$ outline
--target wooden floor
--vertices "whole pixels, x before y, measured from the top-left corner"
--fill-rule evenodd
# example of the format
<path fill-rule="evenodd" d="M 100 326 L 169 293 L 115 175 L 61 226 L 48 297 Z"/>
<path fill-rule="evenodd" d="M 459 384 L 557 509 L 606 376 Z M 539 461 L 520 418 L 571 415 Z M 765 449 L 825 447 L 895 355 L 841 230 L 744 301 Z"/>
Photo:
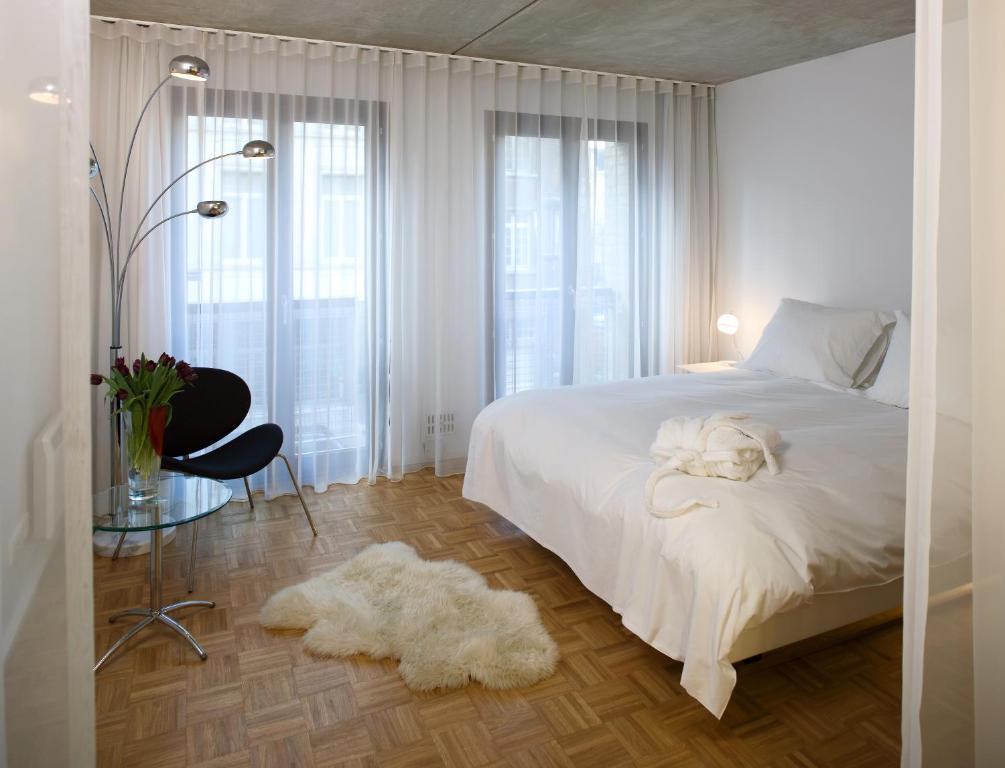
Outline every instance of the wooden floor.
<path fill-rule="evenodd" d="M 892 623 L 814 653 L 741 665 L 737 689 L 722 721 L 716 720 L 679 687 L 680 666 L 631 636 L 607 605 L 589 593 L 562 562 L 489 510 L 460 499 L 461 478 L 437 478 L 425 471 L 395 483 L 335 487 L 320 495 L 307 494 L 321 533 L 315 540 L 294 497 L 249 505 L 236 502 L 201 523 L 195 595 L 217 601 L 217 608 L 192 611 L 181 617 L 210 653 L 203 663 L 168 629 L 149 632 L 96 675 L 99 766 L 489 766 L 844 766 L 898 765 L 901 626 Z M 489 692 L 476 683 L 458 691 L 416 694 L 404 687 L 392 661 L 314 659 L 303 652 L 299 633 L 270 633 L 258 626 L 257 610 L 273 592 L 339 564 L 371 542 L 405 540 L 427 558 L 462 560 L 485 575 L 492 585 L 531 592 L 564 657 L 554 677 L 531 688 L 508 692 Z M 108 624 L 107 617 L 116 610 L 146 603 L 147 557 L 114 561 L 95 557 L 96 650 L 100 654 L 125 628 Z M 187 525 L 165 550 L 165 598 L 182 598 L 190 530 Z"/>

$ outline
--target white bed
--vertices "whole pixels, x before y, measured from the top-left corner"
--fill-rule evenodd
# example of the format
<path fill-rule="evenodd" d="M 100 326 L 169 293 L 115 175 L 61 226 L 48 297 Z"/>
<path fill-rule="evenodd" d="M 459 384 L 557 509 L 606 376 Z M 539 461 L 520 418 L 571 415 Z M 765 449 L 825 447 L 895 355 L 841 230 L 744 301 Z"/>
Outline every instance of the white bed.
<path fill-rule="evenodd" d="M 610 384 L 525 392 L 496 401 L 477 417 L 473 429 L 464 486 L 465 497 L 489 506 L 566 561 L 588 588 L 613 606 L 628 629 L 665 654 L 683 662 L 682 686 L 716 716 L 722 716 L 736 681 L 733 661 L 899 606 L 902 574 L 907 411 L 802 380 L 733 369 L 715 373 L 657 377 Z M 776 453 L 783 471 L 775 477 L 761 470 L 747 483 L 682 475 L 669 478 L 658 486 L 657 502 L 699 496 L 717 498 L 718 509 L 700 509 L 673 519 L 649 516 L 644 503 L 644 483 L 654 467 L 647 452 L 661 421 L 674 416 L 706 416 L 719 411 L 746 413 L 779 429 L 783 441 Z"/>

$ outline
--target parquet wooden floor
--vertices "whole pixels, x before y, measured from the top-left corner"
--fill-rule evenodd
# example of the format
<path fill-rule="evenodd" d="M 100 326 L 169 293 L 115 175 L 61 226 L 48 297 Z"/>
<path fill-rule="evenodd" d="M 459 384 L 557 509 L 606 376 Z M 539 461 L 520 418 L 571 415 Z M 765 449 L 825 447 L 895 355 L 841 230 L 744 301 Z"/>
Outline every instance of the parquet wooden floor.
<path fill-rule="evenodd" d="M 98 766 L 277 766 L 330 767 L 511 766 L 515 768 L 647 766 L 892 766 L 898 764 L 901 629 L 892 622 L 822 650 L 801 649 L 740 667 L 738 687 L 722 721 L 717 721 L 679 687 L 680 666 L 629 634 L 606 604 L 588 592 L 562 562 L 489 510 L 460 498 L 461 477 L 439 478 L 422 471 L 398 483 L 333 487 L 321 495 L 307 494 L 321 534 L 314 540 L 295 497 L 231 505 L 201 523 L 195 597 L 215 600 L 218 607 L 181 614 L 210 654 L 204 663 L 167 629 L 149 632 L 96 675 Z M 272 592 L 335 566 L 373 541 L 406 540 L 426 558 L 462 560 L 485 575 L 493 586 L 525 590 L 535 597 L 549 631 L 560 645 L 563 658 L 556 675 L 528 690 L 492 692 L 474 684 L 457 691 L 416 694 L 404 687 L 392 661 L 320 660 L 303 653 L 300 633 L 269 633 L 258 625 L 257 610 Z M 101 653 L 125 628 L 106 623 L 113 611 L 147 602 L 146 556 L 115 561 L 95 557 L 96 650 Z M 184 598 L 189 526 L 165 550 L 165 599 Z"/>

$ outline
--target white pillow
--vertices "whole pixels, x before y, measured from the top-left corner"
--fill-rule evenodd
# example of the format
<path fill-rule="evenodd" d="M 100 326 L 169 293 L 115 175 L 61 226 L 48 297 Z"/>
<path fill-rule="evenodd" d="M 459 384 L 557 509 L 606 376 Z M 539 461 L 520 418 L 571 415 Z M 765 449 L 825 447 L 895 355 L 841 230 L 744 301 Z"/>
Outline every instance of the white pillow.
<path fill-rule="evenodd" d="M 899 310 L 896 314 L 897 321 L 888 350 L 874 385 L 864 391 L 867 397 L 878 402 L 904 408 L 909 408 L 909 393 L 911 333 L 910 318 Z"/>
<path fill-rule="evenodd" d="M 772 319 L 766 327 L 753 353 L 740 367 L 771 372 L 849 388 L 859 385 L 872 374 L 885 349 L 885 330 L 895 319 L 892 314 L 871 310 L 852 310 L 833 308 L 787 298 L 782 300 Z"/>
<path fill-rule="evenodd" d="M 872 386 L 878 375 L 889 346 L 895 323 L 891 322 L 873 345 L 859 369 L 859 373 L 856 377 L 855 387 L 864 389 Z M 892 319 L 893 315 L 887 315 Z"/>

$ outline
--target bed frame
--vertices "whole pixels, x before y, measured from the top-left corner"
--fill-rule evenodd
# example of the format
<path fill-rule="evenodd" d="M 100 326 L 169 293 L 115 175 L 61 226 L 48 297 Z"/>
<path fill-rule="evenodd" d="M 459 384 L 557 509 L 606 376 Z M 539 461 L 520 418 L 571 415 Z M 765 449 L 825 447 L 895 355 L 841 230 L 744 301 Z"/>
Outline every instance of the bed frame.
<path fill-rule="evenodd" d="M 876 617 L 880 622 L 896 618 L 903 605 L 903 578 L 882 585 L 816 596 L 810 602 L 793 610 L 776 615 L 762 624 L 745 630 L 736 640 L 729 655 L 730 662 L 739 662 L 802 640 Z M 972 576 L 972 558 L 968 553 L 958 558 L 932 567 L 929 573 L 929 595 L 950 595 L 969 586 Z"/>
<path fill-rule="evenodd" d="M 882 585 L 816 596 L 808 603 L 792 610 L 777 614 L 762 624 L 745 629 L 733 644 L 729 657 L 730 661 L 735 663 L 829 631 L 865 620 L 877 615 L 900 609 L 903 604 L 903 580 L 899 578 Z"/>

